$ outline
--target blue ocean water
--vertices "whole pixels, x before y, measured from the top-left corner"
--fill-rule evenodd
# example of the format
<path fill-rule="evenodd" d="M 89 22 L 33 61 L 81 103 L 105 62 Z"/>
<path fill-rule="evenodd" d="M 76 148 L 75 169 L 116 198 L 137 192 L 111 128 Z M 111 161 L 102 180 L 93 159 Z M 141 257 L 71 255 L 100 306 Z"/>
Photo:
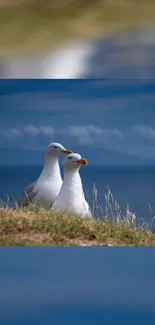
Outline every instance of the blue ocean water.
<path fill-rule="evenodd" d="M 149 166 L 102 166 L 92 166 L 88 165 L 87 167 L 83 167 L 80 171 L 82 178 L 86 196 L 92 207 L 93 195 L 93 185 L 95 184 L 98 191 L 98 201 L 103 207 L 105 204 L 105 194 L 107 194 L 107 186 L 109 187 L 114 197 L 119 203 L 122 210 L 123 211 L 129 203 L 130 210 L 137 214 L 135 215 L 149 222 L 155 216 L 155 167 Z M 17 200 L 25 186 L 36 179 L 41 171 L 42 167 L 40 166 L 0 166 L 0 198 L 6 201 L 8 196 Z M 149 206 L 149 205 L 151 206 L 151 211 Z"/>
<path fill-rule="evenodd" d="M 70 325 L 74 324 L 77 325 L 92 325 L 101 324 L 104 322 L 107 324 L 113 325 L 116 321 L 121 325 L 127 324 L 125 325 L 149 324 L 154 324 L 155 320 L 155 312 L 141 309 L 131 308 L 116 308 L 112 306 L 111 308 L 87 306 L 86 307 L 80 306 L 66 306 L 57 306 L 53 307 L 48 305 L 46 308 L 41 308 L 40 315 L 36 316 L 29 316 L 23 313 L 23 316 L 15 316 L 11 317 L 5 316 L 0 317 L 2 324 L 9 325 L 21 325 L 21 324 L 25 325 L 29 324 L 38 325 L 48 325 L 55 324 L 60 325 L 64 323 Z M 39 306 L 36 310 L 36 315 L 38 314 Z"/>
<path fill-rule="evenodd" d="M 69 325 L 74 324 L 113 324 L 117 322 L 122 325 L 127 324 L 155 324 L 155 269 L 154 248 L 113 248 L 109 247 L 97 248 L 71 247 L 67 248 L 23 247 L 9 248 L 5 247 L 0 249 L 0 316 L 1 324 L 9 325 L 12 324 L 56 324 L 60 325 L 66 323 Z"/>

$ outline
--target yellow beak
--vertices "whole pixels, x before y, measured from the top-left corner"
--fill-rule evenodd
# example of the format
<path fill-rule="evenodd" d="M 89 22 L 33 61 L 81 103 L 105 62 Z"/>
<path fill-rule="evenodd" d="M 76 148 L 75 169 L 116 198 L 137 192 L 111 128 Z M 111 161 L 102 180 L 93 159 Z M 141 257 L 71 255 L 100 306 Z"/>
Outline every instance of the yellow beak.
<path fill-rule="evenodd" d="M 72 151 L 68 149 L 64 149 L 66 150 L 61 150 L 61 152 L 65 154 L 69 154 L 73 152 Z"/>
<path fill-rule="evenodd" d="M 82 158 L 80 159 L 74 162 L 76 162 L 76 163 L 85 165 L 89 163 L 88 162 L 85 158 Z"/>

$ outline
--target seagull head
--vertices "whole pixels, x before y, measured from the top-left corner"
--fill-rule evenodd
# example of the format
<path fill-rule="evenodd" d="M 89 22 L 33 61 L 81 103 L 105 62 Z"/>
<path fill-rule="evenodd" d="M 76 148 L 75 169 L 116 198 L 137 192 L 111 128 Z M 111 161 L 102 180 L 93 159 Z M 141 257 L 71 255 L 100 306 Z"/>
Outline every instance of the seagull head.
<path fill-rule="evenodd" d="M 80 154 L 76 153 L 71 153 L 67 155 L 64 160 L 63 165 L 64 163 L 64 168 L 67 169 L 73 170 L 78 169 L 79 169 L 81 165 L 85 165 L 89 163 L 88 162 L 85 158 L 82 158 Z"/>
<path fill-rule="evenodd" d="M 68 149 L 67 149 L 64 147 L 59 143 L 58 143 L 52 142 L 54 143 L 50 143 L 47 148 L 46 153 L 48 156 L 52 156 L 57 158 L 63 154 L 68 154 L 72 153 L 72 151 Z"/>

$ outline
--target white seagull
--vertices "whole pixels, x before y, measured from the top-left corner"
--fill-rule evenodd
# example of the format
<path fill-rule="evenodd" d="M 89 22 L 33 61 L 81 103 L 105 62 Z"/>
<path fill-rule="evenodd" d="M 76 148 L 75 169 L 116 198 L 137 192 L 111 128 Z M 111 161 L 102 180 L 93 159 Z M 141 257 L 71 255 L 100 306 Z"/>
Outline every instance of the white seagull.
<path fill-rule="evenodd" d="M 78 215 L 83 216 L 87 216 L 92 217 L 87 201 L 85 200 L 82 183 L 81 178 L 79 172 L 80 167 L 82 164 L 84 165 L 88 163 L 86 159 L 80 157 L 82 156 L 77 153 L 71 153 L 65 157 L 63 164 L 64 166 L 64 178 L 63 183 L 61 189 L 52 206 L 53 209 L 57 209 L 65 211 L 71 211 Z"/>
<path fill-rule="evenodd" d="M 62 181 L 58 159 L 62 154 L 68 154 L 72 152 L 72 151 L 64 148 L 61 144 L 57 143 L 52 143 L 48 145 L 48 146 L 45 153 L 45 162 L 44 167 L 38 179 L 37 180 L 26 187 L 21 198 L 18 203 L 19 206 L 26 206 L 30 203 L 43 205 L 49 207 L 51 206 L 53 202 L 56 198 L 60 190 L 62 185 Z"/>

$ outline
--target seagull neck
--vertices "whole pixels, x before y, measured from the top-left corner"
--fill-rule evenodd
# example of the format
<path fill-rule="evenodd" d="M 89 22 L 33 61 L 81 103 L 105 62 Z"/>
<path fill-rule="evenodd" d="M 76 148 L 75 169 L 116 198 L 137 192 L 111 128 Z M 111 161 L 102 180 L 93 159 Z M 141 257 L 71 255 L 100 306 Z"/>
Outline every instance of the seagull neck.
<path fill-rule="evenodd" d="M 82 183 L 81 178 L 79 172 L 79 170 L 66 170 L 68 169 L 64 170 L 64 187 L 66 183 L 68 188 L 68 186 L 70 187 L 74 187 L 75 184 L 78 188 L 82 188 Z"/>
<path fill-rule="evenodd" d="M 59 166 L 58 159 L 57 157 L 45 157 L 45 162 L 44 167 L 42 173 L 42 175 L 45 175 L 49 177 L 54 176 L 52 175 L 60 174 L 60 170 Z"/>

